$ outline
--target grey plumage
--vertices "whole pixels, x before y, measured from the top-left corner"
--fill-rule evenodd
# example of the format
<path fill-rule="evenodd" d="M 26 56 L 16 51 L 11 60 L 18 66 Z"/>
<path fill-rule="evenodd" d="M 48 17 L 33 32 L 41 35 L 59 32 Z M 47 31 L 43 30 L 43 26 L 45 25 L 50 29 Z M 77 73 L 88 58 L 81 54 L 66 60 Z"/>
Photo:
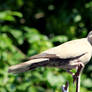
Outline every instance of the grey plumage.
<path fill-rule="evenodd" d="M 79 39 L 70 41 L 65 43 L 53 48 L 47 50 L 37 55 L 30 57 L 28 61 L 18 65 L 16 65 L 9 67 L 9 72 L 17 73 L 24 72 L 28 70 L 34 69 L 34 68 L 42 66 L 57 67 L 67 69 L 72 69 L 77 67 L 78 63 L 79 62 L 83 62 L 81 63 L 85 64 L 91 59 L 92 53 L 92 31 L 91 31 L 86 38 Z"/>

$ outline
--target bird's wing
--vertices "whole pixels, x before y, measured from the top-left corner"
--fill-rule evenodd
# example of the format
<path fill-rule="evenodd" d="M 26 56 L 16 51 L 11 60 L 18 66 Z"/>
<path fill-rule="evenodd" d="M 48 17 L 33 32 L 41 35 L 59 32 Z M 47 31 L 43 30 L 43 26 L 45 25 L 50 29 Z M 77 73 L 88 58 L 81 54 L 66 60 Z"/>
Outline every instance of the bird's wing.
<path fill-rule="evenodd" d="M 86 38 L 82 38 L 84 39 L 73 40 L 65 43 L 58 46 L 45 51 L 40 54 L 36 55 L 31 57 L 30 59 L 45 58 L 56 58 L 67 59 L 72 58 L 70 59 L 75 58 L 81 56 L 89 52 L 91 47 L 91 46 L 88 42 Z"/>
<path fill-rule="evenodd" d="M 68 60 L 78 58 L 86 54 L 87 53 L 83 53 L 77 56 L 65 58 L 56 56 L 55 54 L 42 53 L 40 54 L 39 54 L 32 56 L 29 58 L 27 59 L 30 60 L 42 58 L 44 58 L 55 59 L 53 60 L 58 59 L 67 59 Z"/>
<path fill-rule="evenodd" d="M 30 60 L 34 59 L 43 58 L 60 58 L 54 54 L 42 53 L 40 54 L 39 54 L 32 56 L 29 58 Z"/>

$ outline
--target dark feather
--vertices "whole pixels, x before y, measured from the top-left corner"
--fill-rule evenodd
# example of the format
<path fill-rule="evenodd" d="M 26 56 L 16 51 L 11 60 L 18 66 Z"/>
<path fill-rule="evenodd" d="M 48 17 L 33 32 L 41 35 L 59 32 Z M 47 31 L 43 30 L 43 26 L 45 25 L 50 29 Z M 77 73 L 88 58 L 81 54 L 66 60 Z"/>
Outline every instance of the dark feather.
<path fill-rule="evenodd" d="M 35 59 L 43 58 L 56 59 L 69 60 L 75 59 L 80 57 L 86 54 L 88 52 L 86 52 L 80 55 L 75 57 L 65 58 L 61 58 L 55 54 L 42 53 L 37 55 L 32 56 L 28 59 L 30 60 Z"/>
<path fill-rule="evenodd" d="M 29 60 L 41 58 L 60 58 L 54 54 L 40 53 L 42 54 L 35 55 L 29 58 Z"/>

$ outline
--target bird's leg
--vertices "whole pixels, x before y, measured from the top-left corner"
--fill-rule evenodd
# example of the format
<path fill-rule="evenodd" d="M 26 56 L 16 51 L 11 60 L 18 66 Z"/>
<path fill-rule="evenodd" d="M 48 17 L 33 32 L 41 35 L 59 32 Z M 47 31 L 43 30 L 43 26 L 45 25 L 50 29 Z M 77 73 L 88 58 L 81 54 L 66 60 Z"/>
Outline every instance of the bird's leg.
<path fill-rule="evenodd" d="M 84 67 L 84 64 L 80 62 L 79 63 L 77 71 L 73 76 L 73 82 L 75 82 L 76 81 L 78 76 L 80 76 L 80 74 L 82 71 Z"/>
<path fill-rule="evenodd" d="M 79 75 L 76 80 L 76 92 L 80 92 L 80 75 Z"/>
<path fill-rule="evenodd" d="M 69 85 L 68 80 L 65 85 L 62 86 L 62 92 L 69 92 Z"/>
<path fill-rule="evenodd" d="M 84 64 L 80 62 L 78 62 L 77 68 L 77 72 L 75 74 L 69 70 L 65 70 L 69 73 L 72 74 L 73 78 L 73 83 L 76 82 L 76 92 L 80 92 L 80 74 L 82 71 L 84 67 Z"/>
<path fill-rule="evenodd" d="M 82 71 L 84 67 L 84 64 L 82 63 L 81 62 L 78 66 L 77 72 L 76 72 L 74 76 L 73 74 L 73 82 L 77 81 L 76 82 L 76 92 L 80 92 L 80 74 Z"/>

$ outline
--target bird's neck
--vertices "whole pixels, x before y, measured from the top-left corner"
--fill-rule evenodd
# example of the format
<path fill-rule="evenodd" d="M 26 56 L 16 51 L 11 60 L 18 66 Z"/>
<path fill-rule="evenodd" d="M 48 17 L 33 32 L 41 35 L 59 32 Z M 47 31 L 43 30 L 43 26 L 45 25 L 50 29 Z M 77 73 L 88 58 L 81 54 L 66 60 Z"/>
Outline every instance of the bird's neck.
<path fill-rule="evenodd" d="M 87 37 L 88 40 L 91 45 L 92 45 L 92 37 Z"/>

